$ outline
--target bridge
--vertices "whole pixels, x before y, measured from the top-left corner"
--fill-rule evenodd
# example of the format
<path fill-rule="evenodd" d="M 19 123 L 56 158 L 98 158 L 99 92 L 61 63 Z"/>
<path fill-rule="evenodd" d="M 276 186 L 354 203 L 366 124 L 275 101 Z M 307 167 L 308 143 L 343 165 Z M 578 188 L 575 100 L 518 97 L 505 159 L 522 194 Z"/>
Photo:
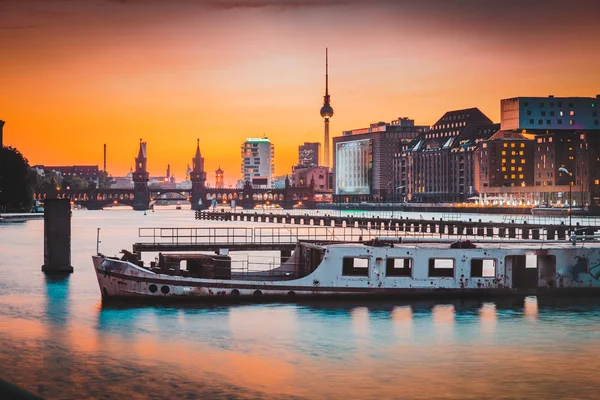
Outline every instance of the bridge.
<path fill-rule="evenodd" d="M 133 174 L 133 189 L 94 188 L 83 191 L 76 191 L 68 189 L 63 189 L 34 193 L 35 199 L 42 201 L 47 198 L 57 198 L 68 199 L 89 209 L 101 209 L 109 205 L 119 204 L 131 206 L 136 210 L 149 210 L 155 201 L 165 197 L 169 193 L 179 194 L 181 199 L 190 202 L 193 210 L 201 210 L 209 207 L 215 202 L 219 204 L 233 204 L 248 209 L 252 209 L 256 206 L 266 204 L 278 205 L 284 208 L 291 208 L 295 205 L 301 204 L 307 208 L 312 208 L 315 204 L 315 194 L 314 181 L 311 186 L 303 187 L 292 186 L 286 177 L 285 188 L 272 188 L 254 187 L 248 182 L 241 188 L 210 188 L 206 186 L 206 174 L 204 170 L 204 159 L 201 155 L 198 141 L 195 155 L 192 160 L 193 167 L 190 177 L 192 184 L 190 189 L 148 187 L 149 175 L 147 171 L 146 143 L 141 141 L 136 160 L 136 168 Z"/>

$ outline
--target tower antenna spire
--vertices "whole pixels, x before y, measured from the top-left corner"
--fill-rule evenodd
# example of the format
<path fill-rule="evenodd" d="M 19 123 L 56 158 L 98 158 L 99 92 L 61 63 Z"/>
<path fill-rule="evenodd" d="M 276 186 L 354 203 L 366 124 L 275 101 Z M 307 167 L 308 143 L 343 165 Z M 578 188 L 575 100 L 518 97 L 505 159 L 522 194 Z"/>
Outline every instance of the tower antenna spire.
<path fill-rule="evenodd" d="M 323 105 L 320 110 L 320 114 L 324 119 L 324 149 L 323 165 L 329 167 L 329 121 L 334 113 L 333 109 L 330 104 L 330 96 L 328 90 L 328 48 L 326 48 L 326 86 L 325 95 L 323 101 Z"/>
<path fill-rule="evenodd" d="M 326 96 L 328 96 L 328 48 L 326 48 Z"/>

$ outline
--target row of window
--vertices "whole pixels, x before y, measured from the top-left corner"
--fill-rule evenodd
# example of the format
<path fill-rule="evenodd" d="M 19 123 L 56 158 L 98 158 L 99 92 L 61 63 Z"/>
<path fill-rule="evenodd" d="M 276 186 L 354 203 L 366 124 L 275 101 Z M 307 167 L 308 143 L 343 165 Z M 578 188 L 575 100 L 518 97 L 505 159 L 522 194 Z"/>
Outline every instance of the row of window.
<path fill-rule="evenodd" d="M 393 277 L 412 277 L 413 263 L 413 258 L 387 258 L 386 263 L 386 276 Z M 343 257 L 342 276 L 369 276 L 369 258 L 353 257 Z M 455 260 L 450 258 L 429 258 L 428 277 L 454 277 Z M 480 258 L 471 260 L 471 272 L 470 276 L 473 278 L 492 278 L 496 276 L 496 259 L 488 259 Z"/>

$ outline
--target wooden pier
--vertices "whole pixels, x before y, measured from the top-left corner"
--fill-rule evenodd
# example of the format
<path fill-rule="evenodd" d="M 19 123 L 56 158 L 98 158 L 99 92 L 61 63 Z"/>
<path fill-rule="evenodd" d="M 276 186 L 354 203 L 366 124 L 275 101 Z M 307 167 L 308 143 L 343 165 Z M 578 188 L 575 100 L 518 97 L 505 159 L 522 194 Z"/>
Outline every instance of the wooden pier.
<path fill-rule="evenodd" d="M 468 221 L 401 218 L 364 217 L 322 215 L 244 212 L 230 211 L 213 212 L 209 211 L 196 211 L 196 220 L 254 222 L 334 228 L 352 228 L 367 232 L 375 231 L 379 235 L 392 236 L 419 235 L 425 237 L 453 237 L 465 239 L 489 238 L 500 239 L 547 240 L 567 240 L 570 234 L 568 225 L 562 224 L 529 224 L 529 223 Z M 588 226 L 584 227 L 577 225 L 572 227 L 573 231 L 579 234 L 594 235 L 600 231 L 600 226 Z"/>

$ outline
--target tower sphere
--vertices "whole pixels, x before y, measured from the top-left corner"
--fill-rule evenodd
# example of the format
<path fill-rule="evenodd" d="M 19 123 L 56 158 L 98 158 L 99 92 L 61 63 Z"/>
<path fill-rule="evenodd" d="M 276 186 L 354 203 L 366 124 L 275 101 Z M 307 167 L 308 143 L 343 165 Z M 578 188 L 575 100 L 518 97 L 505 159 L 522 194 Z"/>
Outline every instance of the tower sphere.
<path fill-rule="evenodd" d="M 325 104 L 320 110 L 320 115 L 324 118 L 328 119 L 332 117 L 334 113 L 334 111 L 332 107 L 328 104 Z"/>

